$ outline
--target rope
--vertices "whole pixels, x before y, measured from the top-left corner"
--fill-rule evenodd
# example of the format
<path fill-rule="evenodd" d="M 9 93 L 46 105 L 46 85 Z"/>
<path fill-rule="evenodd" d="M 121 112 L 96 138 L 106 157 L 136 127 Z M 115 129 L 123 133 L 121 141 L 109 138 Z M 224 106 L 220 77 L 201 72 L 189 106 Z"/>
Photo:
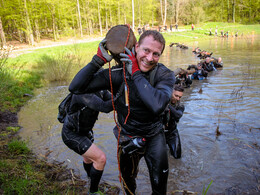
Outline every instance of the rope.
<path fill-rule="evenodd" d="M 121 186 L 121 187 L 123 190 L 122 181 L 123 179 L 123 184 L 124 184 L 126 189 L 133 195 L 133 194 L 129 188 L 127 186 L 124 180 L 121 175 L 120 160 L 119 156 L 120 156 L 121 152 L 121 150 L 119 155 L 119 149 L 120 148 L 119 143 L 121 128 L 118 124 L 116 120 L 117 111 L 116 111 L 114 102 L 113 93 L 112 79 L 111 72 L 111 66 L 109 61 L 109 75 L 111 90 L 111 94 L 112 104 L 114 112 L 114 120 L 118 129 L 118 133 L 117 148 L 117 157 L 118 165 L 119 175 L 119 179 Z M 125 66 L 125 62 L 123 62 L 123 68 L 124 78 L 125 84 L 127 88 L 127 97 L 129 101 L 129 87 L 126 80 Z M 129 40 L 130 32 L 130 27 L 128 23 L 127 25 L 128 29 L 128 33 L 127 40 L 126 39 L 125 47 L 126 47 Z M 128 113 L 124 123 L 125 125 L 130 114 L 130 105 L 128 101 Z M 123 189 L 124 194 L 125 194 L 124 190 Z"/>

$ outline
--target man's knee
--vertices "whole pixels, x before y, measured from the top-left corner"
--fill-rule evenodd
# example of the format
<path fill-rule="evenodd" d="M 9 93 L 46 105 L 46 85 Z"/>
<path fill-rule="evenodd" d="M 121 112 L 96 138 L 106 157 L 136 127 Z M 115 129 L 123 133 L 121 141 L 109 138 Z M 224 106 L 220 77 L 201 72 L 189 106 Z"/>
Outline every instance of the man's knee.
<path fill-rule="evenodd" d="M 106 162 L 106 156 L 104 152 L 101 152 L 99 155 L 98 159 L 97 157 L 97 163 L 101 164 L 101 165 L 105 166 Z"/>

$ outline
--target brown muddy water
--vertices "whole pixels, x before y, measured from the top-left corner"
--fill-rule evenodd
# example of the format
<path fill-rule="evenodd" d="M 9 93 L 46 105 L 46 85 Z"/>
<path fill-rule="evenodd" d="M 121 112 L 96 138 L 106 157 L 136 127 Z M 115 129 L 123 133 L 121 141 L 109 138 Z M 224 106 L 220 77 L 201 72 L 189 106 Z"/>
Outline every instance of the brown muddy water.
<path fill-rule="evenodd" d="M 242 38 L 217 38 L 212 40 L 196 42 L 189 44 L 190 48 L 186 50 L 167 46 L 165 51 L 160 61 L 174 70 L 179 67 L 186 68 L 190 64 L 196 64 L 199 60 L 192 52 L 193 48 L 197 47 L 213 53 L 213 57 L 222 57 L 224 64 L 224 69 L 211 73 L 207 80 L 194 81 L 191 87 L 186 90 L 182 101 L 186 108 L 185 112 L 178 125 L 182 144 L 182 158 L 177 160 L 169 156 L 169 167 L 168 192 L 176 190 L 187 190 L 201 194 L 204 186 L 206 187 L 213 181 L 207 194 L 260 194 L 260 188 L 260 77 L 260 37 L 244 37 Z M 29 141 L 29 145 L 38 156 L 46 156 L 50 160 L 57 160 L 63 162 L 78 173 L 83 179 L 87 178 L 82 166 L 82 158 L 67 148 L 63 143 L 60 135 L 62 126 L 56 119 L 57 115 L 57 107 L 59 103 L 67 94 L 68 86 L 61 86 L 54 85 L 37 90 L 35 97 L 30 100 L 27 105 L 22 108 L 19 114 L 19 124 L 23 127 L 20 133 L 22 138 Z M 94 128 L 95 142 L 107 155 L 107 162 L 102 180 L 120 187 L 118 179 L 118 169 L 116 155 L 116 140 L 111 130 L 115 125 L 112 112 L 108 114 L 101 114 Z M 141 160 L 137 183 L 137 194 L 150 194 L 151 190 L 148 171 L 144 160 Z M 216 136 L 217 127 L 222 135 Z"/>

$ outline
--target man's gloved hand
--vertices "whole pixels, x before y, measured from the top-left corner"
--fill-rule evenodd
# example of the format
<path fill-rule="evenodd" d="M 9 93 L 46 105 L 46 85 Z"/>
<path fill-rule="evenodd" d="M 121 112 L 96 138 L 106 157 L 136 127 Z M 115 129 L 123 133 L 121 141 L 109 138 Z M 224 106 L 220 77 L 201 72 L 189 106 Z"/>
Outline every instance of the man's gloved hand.
<path fill-rule="evenodd" d="M 98 50 L 97 52 L 97 56 L 101 58 L 105 63 L 110 62 L 113 58 L 112 56 L 108 54 L 107 50 L 105 49 L 105 45 L 107 40 L 105 39 L 103 39 L 99 44 Z"/>
<path fill-rule="evenodd" d="M 127 54 L 121 53 L 120 52 L 120 57 L 123 57 L 120 59 L 121 61 L 126 63 L 126 67 L 128 71 L 132 76 L 135 72 L 140 71 L 137 61 L 136 57 L 135 59 L 135 55 L 134 46 L 132 49 L 132 53 L 129 49 L 125 47 L 125 50 Z"/>

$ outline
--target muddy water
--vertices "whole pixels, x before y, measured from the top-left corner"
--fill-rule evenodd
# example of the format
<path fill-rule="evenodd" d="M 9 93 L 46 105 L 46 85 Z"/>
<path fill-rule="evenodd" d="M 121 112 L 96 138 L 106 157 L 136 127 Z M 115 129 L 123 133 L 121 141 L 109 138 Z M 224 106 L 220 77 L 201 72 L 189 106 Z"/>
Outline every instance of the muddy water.
<path fill-rule="evenodd" d="M 199 60 L 192 53 L 192 49 L 198 46 L 202 49 L 212 52 L 214 57 L 222 57 L 224 64 L 224 69 L 210 74 L 208 80 L 194 81 L 191 87 L 185 91 L 183 102 L 186 108 L 184 115 L 178 125 L 182 143 L 183 155 L 179 160 L 169 157 L 169 170 L 168 191 L 181 190 L 187 190 L 201 194 L 204 186 L 207 187 L 212 182 L 208 194 L 220 193 L 225 194 L 239 194 L 260 192 L 260 96 L 259 92 L 260 86 L 260 39 L 256 37 L 252 38 L 245 37 L 236 39 L 232 38 L 226 39 L 218 38 L 211 40 L 191 43 L 189 50 L 184 50 L 174 47 L 167 47 L 161 59 L 162 63 L 167 64 L 172 70 L 178 67 L 187 68 L 188 64 L 196 64 Z M 29 141 L 30 147 L 40 156 L 47 156 L 48 159 L 62 161 L 71 168 L 75 169 L 86 180 L 86 175 L 82 167 L 82 159 L 78 155 L 66 148 L 61 139 L 60 133 L 62 126 L 56 119 L 57 113 L 57 106 L 67 93 L 67 86 L 60 86 L 55 85 L 37 90 L 36 95 L 19 113 L 19 123 L 23 128 L 20 134 L 24 139 Z M 108 183 L 120 186 L 118 179 L 118 170 L 116 156 L 116 141 L 111 131 L 114 126 L 113 113 L 108 114 L 101 114 L 94 128 L 95 136 L 95 143 L 107 154 L 107 164 L 102 179 Z M 147 169 L 143 159 L 140 164 L 140 169 L 137 181 L 139 194 L 150 194 L 151 190 Z M 216 136 L 217 127 L 222 135 Z"/>

